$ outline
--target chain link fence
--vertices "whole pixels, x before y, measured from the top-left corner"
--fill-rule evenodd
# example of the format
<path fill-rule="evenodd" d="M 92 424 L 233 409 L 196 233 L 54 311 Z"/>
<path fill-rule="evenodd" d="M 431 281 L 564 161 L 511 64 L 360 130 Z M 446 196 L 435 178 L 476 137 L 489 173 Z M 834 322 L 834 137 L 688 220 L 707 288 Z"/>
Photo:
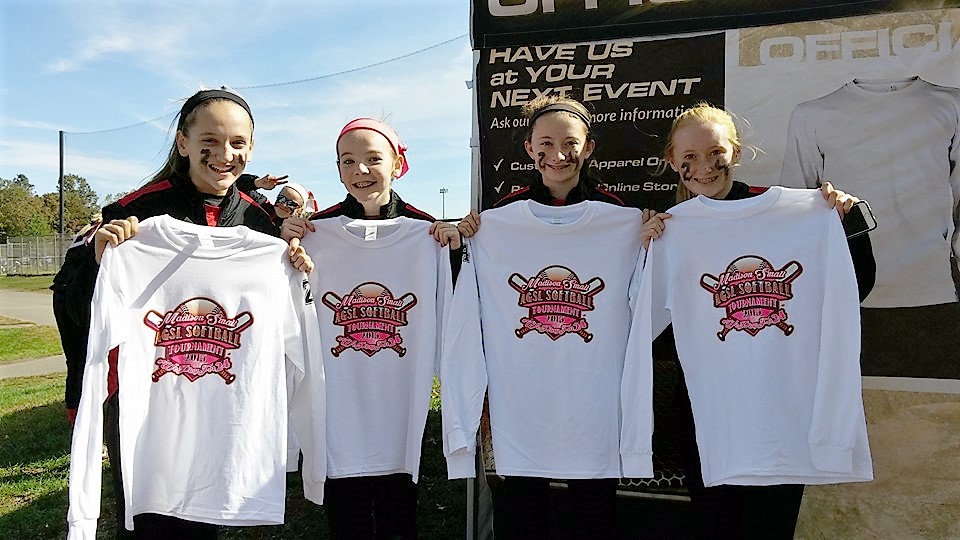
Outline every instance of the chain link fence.
<path fill-rule="evenodd" d="M 69 236 L 62 240 L 57 236 L 44 236 L 42 237 L 8 237 L 4 243 L 0 237 L 0 275 L 51 275 L 56 273 L 62 264 L 66 250 L 73 238 Z"/>

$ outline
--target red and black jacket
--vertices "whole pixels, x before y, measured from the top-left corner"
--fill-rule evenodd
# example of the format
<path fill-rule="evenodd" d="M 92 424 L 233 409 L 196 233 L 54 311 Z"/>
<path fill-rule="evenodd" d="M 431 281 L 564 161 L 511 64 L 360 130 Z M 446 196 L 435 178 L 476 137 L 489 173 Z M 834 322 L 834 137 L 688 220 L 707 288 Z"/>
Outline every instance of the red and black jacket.
<path fill-rule="evenodd" d="M 208 205 L 204 194 L 198 192 L 189 179 L 174 178 L 144 186 L 102 209 L 103 222 L 135 216 L 141 221 L 151 217 L 166 214 L 174 218 L 196 224 L 223 227 L 243 225 L 260 232 L 279 237 L 279 228 L 274 223 L 270 214 L 249 195 L 232 186 L 217 207 Z M 63 347 L 67 365 L 66 403 L 67 409 L 75 409 L 79 403 L 86 352 L 86 338 L 90 321 L 90 307 L 99 267 L 95 260 L 94 241 L 78 247 L 68 263 L 63 265 L 54 280 L 54 310 L 61 333 L 82 337 Z"/>
<path fill-rule="evenodd" d="M 405 217 L 433 222 L 437 220 L 432 216 L 403 201 L 396 192 L 391 190 L 391 195 L 388 203 L 380 207 L 379 219 L 390 219 L 398 217 Z M 353 196 L 348 194 L 343 201 L 323 210 L 318 211 L 310 216 L 310 220 L 344 216 L 354 219 L 366 219 L 364 208 Z"/>
<path fill-rule="evenodd" d="M 379 219 L 390 219 L 398 217 L 404 217 L 432 222 L 437 221 L 433 216 L 403 201 L 396 192 L 391 190 L 391 196 L 387 204 L 381 206 Z M 349 193 L 343 201 L 311 215 L 309 219 L 313 220 L 344 216 L 353 219 L 366 219 L 364 207 Z M 455 285 L 459 272 L 462 266 L 463 247 L 451 251 L 450 256 L 452 278 Z"/>

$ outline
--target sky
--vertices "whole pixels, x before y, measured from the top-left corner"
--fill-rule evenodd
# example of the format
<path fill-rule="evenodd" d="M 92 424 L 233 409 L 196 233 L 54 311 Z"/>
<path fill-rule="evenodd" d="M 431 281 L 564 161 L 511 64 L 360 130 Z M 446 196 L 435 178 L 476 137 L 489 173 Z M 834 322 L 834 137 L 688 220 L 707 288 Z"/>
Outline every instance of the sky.
<path fill-rule="evenodd" d="M 57 191 L 60 147 L 58 131 L 64 131 L 64 173 L 83 176 L 100 196 L 131 191 L 145 182 L 162 164 L 172 144 L 173 119 L 185 99 L 203 87 L 229 86 L 249 101 L 255 119 L 255 146 L 246 173 L 285 175 L 311 189 L 322 209 L 346 196 L 335 165 L 335 140 L 344 123 L 361 115 L 384 119 L 394 127 L 408 148 L 409 171 L 393 188 L 408 202 L 438 217 L 459 218 L 470 209 L 471 164 L 472 52 L 468 35 L 470 2 L 463 0 L 360 0 L 159 1 L 155 0 L 3 0 L 0 4 L 0 179 L 27 175 L 37 195 Z M 278 190 L 264 194 L 273 200 Z"/>

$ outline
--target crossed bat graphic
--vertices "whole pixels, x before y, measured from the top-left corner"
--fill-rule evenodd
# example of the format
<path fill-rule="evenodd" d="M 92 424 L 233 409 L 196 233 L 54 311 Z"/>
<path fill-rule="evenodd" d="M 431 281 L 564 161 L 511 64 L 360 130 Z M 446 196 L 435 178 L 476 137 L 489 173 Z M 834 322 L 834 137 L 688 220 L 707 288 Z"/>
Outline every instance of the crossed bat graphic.
<path fill-rule="evenodd" d="M 161 331 L 163 324 L 163 315 L 153 310 L 149 310 L 145 316 L 143 322 L 149 327 L 157 332 Z M 240 332 L 252 324 L 252 317 L 249 312 L 245 312 L 235 319 L 238 325 L 230 331 Z M 236 375 L 224 370 L 216 372 L 228 385 L 235 381 Z M 152 373 L 152 381 L 156 382 L 164 375 L 170 371 L 159 367 Z"/>
<path fill-rule="evenodd" d="M 592 297 L 602 291 L 605 285 L 602 279 L 596 277 L 583 284 L 587 286 L 586 291 L 582 293 L 589 297 Z M 517 273 L 513 273 L 509 278 L 509 283 L 517 292 L 522 293 L 526 292 L 528 280 Z M 583 339 L 585 343 L 589 343 L 594 335 L 585 329 L 581 329 L 575 332 Z M 524 326 L 515 330 L 516 337 L 521 338 L 534 329 L 533 327 Z"/>
<path fill-rule="evenodd" d="M 321 297 L 321 301 L 329 308 L 334 311 L 339 310 L 342 304 L 342 298 L 331 292 L 327 292 Z M 397 299 L 401 302 L 398 311 L 405 312 L 412 308 L 417 302 L 416 296 L 412 293 L 408 293 Z M 332 354 L 336 357 L 340 355 L 349 346 L 339 344 L 331 349 Z M 403 357 L 406 352 L 406 348 L 398 344 L 396 344 L 389 347 L 397 353 L 399 357 Z"/>
<path fill-rule="evenodd" d="M 792 261 L 780 270 L 786 274 L 784 278 L 777 280 L 781 283 L 788 284 L 798 277 L 802 271 L 800 264 L 796 261 Z M 718 278 L 710 274 L 704 274 L 701 278 L 700 283 L 703 288 L 714 294 L 718 292 L 720 287 L 720 283 Z M 774 324 L 783 331 L 785 336 L 791 335 L 794 330 L 794 325 L 789 324 L 784 321 L 780 321 Z M 732 328 L 728 327 L 724 327 L 721 331 L 717 332 L 717 336 L 721 341 L 725 341 L 725 338 Z"/>

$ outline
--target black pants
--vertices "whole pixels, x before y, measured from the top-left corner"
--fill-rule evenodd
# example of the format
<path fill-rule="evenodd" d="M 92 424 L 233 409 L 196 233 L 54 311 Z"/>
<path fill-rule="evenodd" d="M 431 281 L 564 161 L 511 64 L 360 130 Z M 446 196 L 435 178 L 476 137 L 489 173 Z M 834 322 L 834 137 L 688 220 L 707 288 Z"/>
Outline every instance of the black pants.
<path fill-rule="evenodd" d="M 332 538 L 337 540 L 396 539 L 417 539 L 417 486 L 409 474 L 390 474 L 392 475 L 326 479 L 324 491 L 324 502 Z"/>
<path fill-rule="evenodd" d="M 803 494 L 804 486 L 795 484 L 765 486 L 745 486 L 725 485 L 706 488 L 701 487 L 691 488 L 691 508 L 694 521 L 695 538 L 725 540 L 731 539 L 754 540 L 789 540 L 793 538 Z"/>
<path fill-rule="evenodd" d="M 506 477 L 494 493 L 494 536 L 498 540 L 550 538 L 550 479 L 533 477 Z M 591 479 L 587 480 L 566 480 L 571 526 L 564 534 L 554 535 L 564 538 L 600 540 L 617 538 L 616 503 L 617 479 Z"/>
<path fill-rule="evenodd" d="M 793 539 L 805 485 L 791 484 L 764 486 L 744 486 L 724 485 L 704 488 L 690 400 L 685 383 L 681 379 L 676 392 L 677 419 L 679 424 L 680 452 L 686 473 L 687 485 L 691 499 L 691 528 L 695 539 L 788 540 Z"/>
<path fill-rule="evenodd" d="M 103 406 L 104 414 L 103 427 L 104 439 L 107 449 L 110 466 L 115 508 L 116 524 L 116 538 L 120 539 L 133 538 L 133 533 L 125 529 L 125 503 L 122 480 L 120 448 L 119 421 L 119 392 L 116 392 L 105 401 Z"/>
<path fill-rule="evenodd" d="M 188 521 L 174 517 L 149 513 L 134 515 L 134 538 L 150 540 L 211 540 L 217 537 L 217 525 Z"/>

